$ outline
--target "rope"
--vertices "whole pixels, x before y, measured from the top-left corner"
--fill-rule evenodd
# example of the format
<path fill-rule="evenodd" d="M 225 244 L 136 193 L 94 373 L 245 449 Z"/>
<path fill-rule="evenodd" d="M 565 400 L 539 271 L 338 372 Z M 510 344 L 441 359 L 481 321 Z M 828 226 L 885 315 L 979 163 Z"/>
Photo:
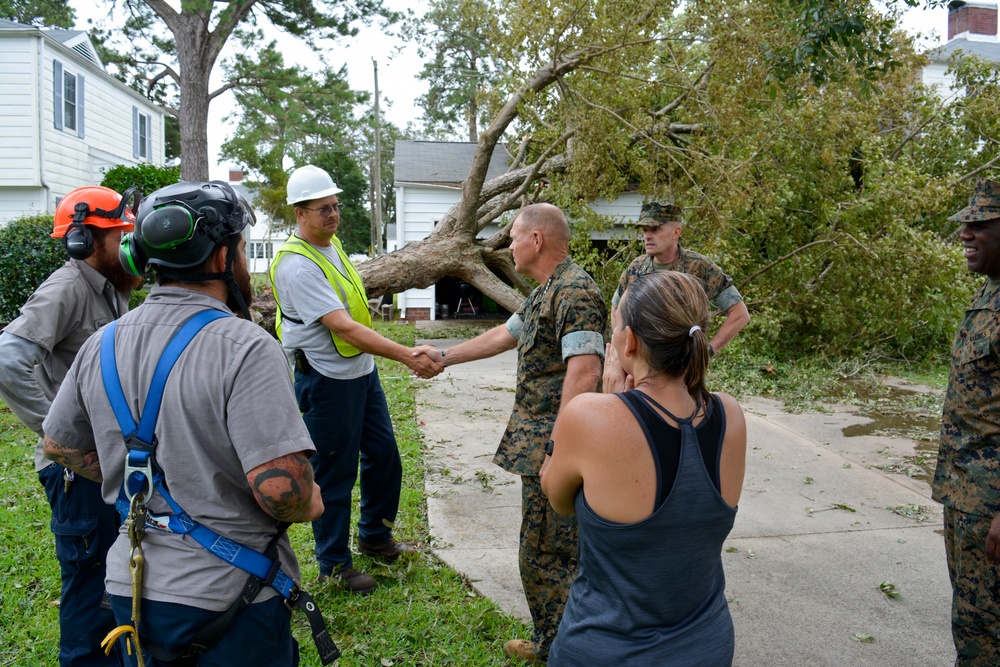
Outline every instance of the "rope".
<path fill-rule="evenodd" d="M 147 518 L 147 513 L 143 494 L 139 493 L 132 496 L 129 516 L 126 523 L 131 549 L 129 561 L 129 569 L 132 581 L 132 625 L 121 625 L 109 632 L 100 645 L 109 655 L 114 643 L 123 636 L 127 637 L 125 643 L 128 654 L 132 655 L 134 646 L 138 667 L 145 667 L 144 656 L 141 648 L 138 630 L 140 619 L 141 597 L 144 568 L 144 556 L 141 544 L 144 537 Z"/>

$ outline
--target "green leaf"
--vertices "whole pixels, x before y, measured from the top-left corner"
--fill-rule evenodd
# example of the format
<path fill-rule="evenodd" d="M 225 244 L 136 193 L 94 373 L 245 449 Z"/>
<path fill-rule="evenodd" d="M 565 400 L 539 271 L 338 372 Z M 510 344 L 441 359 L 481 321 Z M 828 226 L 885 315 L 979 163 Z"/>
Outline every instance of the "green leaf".
<path fill-rule="evenodd" d="M 873 643 L 877 640 L 870 634 L 858 632 L 851 636 L 851 640 L 863 643 Z"/>
<path fill-rule="evenodd" d="M 899 600 L 904 598 L 898 591 L 895 585 L 888 581 L 883 581 L 876 587 L 884 594 L 892 599 Z"/>

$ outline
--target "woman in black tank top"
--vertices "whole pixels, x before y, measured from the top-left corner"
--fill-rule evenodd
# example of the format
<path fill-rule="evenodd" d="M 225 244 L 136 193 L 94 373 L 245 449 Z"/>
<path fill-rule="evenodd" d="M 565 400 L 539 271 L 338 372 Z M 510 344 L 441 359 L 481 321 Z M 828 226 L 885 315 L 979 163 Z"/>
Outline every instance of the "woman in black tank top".
<path fill-rule="evenodd" d="M 613 337 L 607 349 L 603 394 L 581 394 L 562 407 L 553 432 L 552 454 L 542 467 L 542 487 L 558 514 L 577 514 L 579 529 L 579 567 L 548 662 L 551 667 L 582 664 L 719 666 L 731 664 L 734 644 L 732 624 L 725 598 L 721 551 L 735 518 L 745 470 L 746 434 L 743 412 L 732 396 L 709 393 L 705 386 L 708 358 L 708 300 L 698 280 L 677 272 L 659 272 L 636 278 L 612 314 Z"/>

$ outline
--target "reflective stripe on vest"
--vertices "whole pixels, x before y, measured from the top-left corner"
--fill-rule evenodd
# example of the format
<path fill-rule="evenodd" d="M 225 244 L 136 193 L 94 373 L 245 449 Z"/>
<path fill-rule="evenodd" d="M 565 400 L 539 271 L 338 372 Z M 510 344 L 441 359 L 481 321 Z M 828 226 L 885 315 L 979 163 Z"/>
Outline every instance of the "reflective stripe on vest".
<path fill-rule="evenodd" d="M 293 234 L 277 251 L 270 268 L 270 278 L 273 289 L 275 272 L 280 261 L 286 254 L 295 254 L 308 258 L 320 267 L 329 283 L 338 294 L 352 320 L 367 327 L 372 328 L 372 318 L 362 279 L 345 254 L 340 241 L 336 236 L 331 238 L 331 244 L 341 258 L 346 274 L 342 273 L 330 260 L 309 243 Z M 362 351 L 346 342 L 330 331 L 335 348 L 342 357 L 348 358 L 360 355 Z M 273 290 L 276 306 L 275 331 L 282 341 L 282 313 L 277 290 Z"/>

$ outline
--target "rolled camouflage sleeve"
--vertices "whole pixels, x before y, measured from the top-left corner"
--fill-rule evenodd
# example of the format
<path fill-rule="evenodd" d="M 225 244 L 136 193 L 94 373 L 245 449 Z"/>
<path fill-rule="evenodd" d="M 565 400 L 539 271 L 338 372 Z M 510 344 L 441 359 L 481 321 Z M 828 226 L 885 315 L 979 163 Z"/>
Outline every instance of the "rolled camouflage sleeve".
<path fill-rule="evenodd" d="M 726 312 L 735 305 L 743 301 L 743 297 L 735 286 L 736 285 L 732 285 L 719 293 L 713 300 L 714 305 L 722 312 Z"/>
<path fill-rule="evenodd" d="M 606 325 L 607 311 L 603 298 L 600 293 L 583 287 L 571 286 L 560 292 L 556 322 L 564 360 L 572 356 L 595 354 L 603 358 L 604 348 L 604 334 Z"/>

